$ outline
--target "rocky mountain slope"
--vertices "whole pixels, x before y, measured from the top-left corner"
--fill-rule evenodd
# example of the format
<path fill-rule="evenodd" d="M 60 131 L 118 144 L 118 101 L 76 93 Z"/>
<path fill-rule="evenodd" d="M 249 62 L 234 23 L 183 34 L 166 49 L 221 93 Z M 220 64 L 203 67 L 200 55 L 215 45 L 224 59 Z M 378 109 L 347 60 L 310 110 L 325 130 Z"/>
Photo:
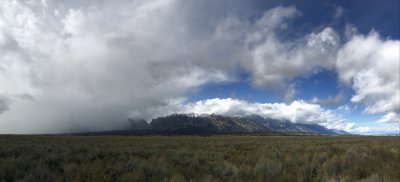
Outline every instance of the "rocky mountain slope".
<path fill-rule="evenodd" d="M 279 120 L 266 118 L 256 115 L 249 115 L 241 117 L 234 117 L 211 114 L 213 115 L 176 114 L 171 115 L 154 119 L 148 124 L 143 120 L 130 120 L 131 126 L 130 130 L 137 131 L 147 131 L 153 133 L 194 133 L 192 134 L 201 133 L 240 133 L 263 132 L 297 132 L 321 134 L 338 135 L 349 134 L 341 130 L 331 130 L 317 124 L 312 124 L 292 123 L 286 120 Z"/>

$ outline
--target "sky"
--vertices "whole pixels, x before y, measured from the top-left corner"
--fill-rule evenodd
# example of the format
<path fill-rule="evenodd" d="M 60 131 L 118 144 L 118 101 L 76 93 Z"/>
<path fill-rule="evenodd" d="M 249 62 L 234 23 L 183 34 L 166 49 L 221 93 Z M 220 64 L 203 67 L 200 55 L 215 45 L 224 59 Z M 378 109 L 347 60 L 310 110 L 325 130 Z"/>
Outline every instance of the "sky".
<path fill-rule="evenodd" d="M 338 129 L 357 134 L 398 134 L 400 126 L 400 60 L 399 0 L 332 1 L 308 0 L 304 1 L 220 0 L 75 0 L 2 0 L 0 4 L 0 134 L 59 133 L 121 129 L 127 126 L 129 118 L 143 118 L 149 121 L 154 118 L 176 113 L 218 114 L 232 116 L 255 114 L 268 118 L 287 120 L 296 123 L 316 123 L 331 129 Z"/>

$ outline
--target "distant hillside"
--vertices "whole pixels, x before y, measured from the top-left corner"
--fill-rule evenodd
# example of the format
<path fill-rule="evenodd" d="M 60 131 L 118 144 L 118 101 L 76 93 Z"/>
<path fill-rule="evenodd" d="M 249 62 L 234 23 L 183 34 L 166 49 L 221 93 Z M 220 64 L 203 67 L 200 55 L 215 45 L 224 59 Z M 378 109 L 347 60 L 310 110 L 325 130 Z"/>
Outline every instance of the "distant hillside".
<path fill-rule="evenodd" d="M 235 117 L 216 115 L 215 114 L 209 115 L 178 114 L 177 114 L 170 115 L 153 119 L 149 125 L 143 120 L 130 120 L 131 126 L 128 130 L 152 133 L 170 133 L 174 134 L 186 133 L 190 133 L 194 134 L 199 133 L 240 133 L 263 132 L 277 132 L 294 133 L 299 132 L 306 133 L 319 134 L 340 135 L 349 134 L 341 130 L 331 130 L 317 124 L 308 124 L 292 123 L 286 120 L 279 120 L 267 118 L 264 118 L 258 115 L 250 115 L 242 117 Z"/>
<path fill-rule="evenodd" d="M 209 133 L 228 132 L 272 132 L 268 128 L 259 123 L 246 118 L 236 117 L 232 117 L 217 115 L 206 115 L 198 116 L 179 114 L 175 114 L 168 116 L 164 117 L 160 117 L 152 120 L 150 124 L 150 128 L 155 131 L 168 132 L 205 132 Z"/>

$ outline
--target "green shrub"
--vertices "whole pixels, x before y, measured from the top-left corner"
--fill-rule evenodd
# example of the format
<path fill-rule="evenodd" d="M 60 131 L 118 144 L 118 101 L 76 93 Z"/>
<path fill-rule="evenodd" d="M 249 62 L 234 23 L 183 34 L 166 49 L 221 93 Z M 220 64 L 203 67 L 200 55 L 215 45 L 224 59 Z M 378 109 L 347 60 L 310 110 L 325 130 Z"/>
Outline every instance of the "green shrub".
<path fill-rule="evenodd" d="M 197 136 L 17 136 L 0 136 L 0 181 L 359 181 L 400 181 L 400 146 L 399 137 L 325 136 L 250 136 L 219 135 L 203 137 Z"/>

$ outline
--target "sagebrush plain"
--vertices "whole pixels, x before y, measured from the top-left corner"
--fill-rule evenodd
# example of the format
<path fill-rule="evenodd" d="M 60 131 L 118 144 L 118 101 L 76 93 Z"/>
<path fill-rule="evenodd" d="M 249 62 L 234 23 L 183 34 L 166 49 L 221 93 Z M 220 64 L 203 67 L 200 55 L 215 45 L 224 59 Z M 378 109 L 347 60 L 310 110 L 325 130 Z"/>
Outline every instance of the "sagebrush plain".
<path fill-rule="evenodd" d="M 227 135 L 191 136 L 79 136 L 54 135 L 1 135 L 0 140 L 0 181 L 400 181 L 400 138 L 395 136 L 389 137 L 355 136 L 297 136 Z"/>

